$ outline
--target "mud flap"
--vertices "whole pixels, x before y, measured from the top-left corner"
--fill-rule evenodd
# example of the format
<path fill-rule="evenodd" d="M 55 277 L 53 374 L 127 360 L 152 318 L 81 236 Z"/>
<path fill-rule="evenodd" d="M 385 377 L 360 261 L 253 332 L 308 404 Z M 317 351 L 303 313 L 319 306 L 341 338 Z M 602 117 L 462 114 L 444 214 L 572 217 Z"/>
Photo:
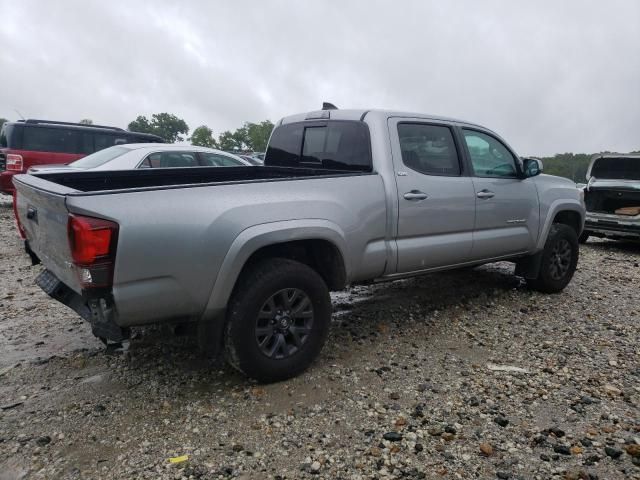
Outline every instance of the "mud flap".
<path fill-rule="evenodd" d="M 515 275 L 523 277 L 526 279 L 536 279 L 539 275 L 540 268 L 543 254 L 543 250 L 539 252 L 530 256 L 522 258 L 516 261 Z"/>
<path fill-rule="evenodd" d="M 106 298 L 85 299 L 67 286 L 56 277 L 50 270 L 45 270 L 36 277 L 35 283 L 46 293 L 54 299 L 72 309 L 91 325 L 93 334 L 99 338 L 114 342 L 121 342 L 129 337 L 129 330 L 119 327 L 114 320 L 114 314 L 115 314 L 110 296 Z"/>

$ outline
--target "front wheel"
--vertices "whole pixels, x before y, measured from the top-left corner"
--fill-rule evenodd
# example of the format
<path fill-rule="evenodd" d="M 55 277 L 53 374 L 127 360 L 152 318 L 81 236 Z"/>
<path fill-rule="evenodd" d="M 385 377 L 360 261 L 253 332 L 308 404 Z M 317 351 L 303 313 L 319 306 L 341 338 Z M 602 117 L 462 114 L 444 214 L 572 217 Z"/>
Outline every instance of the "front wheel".
<path fill-rule="evenodd" d="M 228 362 L 249 377 L 265 383 L 288 379 L 304 371 L 318 355 L 327 338 L 331 316 L 331 302 L 327 286 L 319 274 L 305 264 L 282 258 L 275 258 L 262 261 L 243 274 L 229 304 L 225 342 L 225 349 Z"/>
<path fill-rule="evenodd" d="M 546 293 L 557 293 L 563 290 L 571 280 L 576 269 L 579 255 L 579 248 L 578 239 L 575 231 L 569 226 L 562 224 L 554 224 L 551 228 L 543 252 L 538 277 L 534 279 L 528 280 L 528 284 L 534 289 Z"/>

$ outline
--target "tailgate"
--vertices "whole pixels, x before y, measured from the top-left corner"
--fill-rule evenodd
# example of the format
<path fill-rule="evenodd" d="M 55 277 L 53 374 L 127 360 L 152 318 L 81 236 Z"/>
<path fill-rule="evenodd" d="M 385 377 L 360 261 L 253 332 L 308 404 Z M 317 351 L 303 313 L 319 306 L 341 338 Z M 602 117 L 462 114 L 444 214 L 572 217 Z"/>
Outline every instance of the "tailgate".
<path fill-rule="evenodd" d="M 31 175 L 18 175 L 13 179 L 17 194 L 16 201 L 18 218 L 24 229 L 29 246 L 33 252 L 37 255 L 45 267 L 58 277 L 65 284 L 78 293 L 82 291 L 73 265 L 67 232 L 68 212 L 66 205 L 66 194 L 76 191 Z"/>

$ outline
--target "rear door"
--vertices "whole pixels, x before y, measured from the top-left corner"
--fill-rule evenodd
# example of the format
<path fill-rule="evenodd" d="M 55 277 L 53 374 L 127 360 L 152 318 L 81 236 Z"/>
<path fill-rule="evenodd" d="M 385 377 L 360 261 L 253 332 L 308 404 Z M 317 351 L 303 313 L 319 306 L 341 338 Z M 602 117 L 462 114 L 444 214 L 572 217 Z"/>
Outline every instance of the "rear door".
<path fill-rule="evenodd" d="M 463 263 L 470 259 L 475 212 L 475 200 L 473 183 L 464 168 L 461 160 L 460 147 L 457 143 L 452 126 L 444 123 L 431 123 L 409 118 L 390 118 L 389 123 L 393 161 L 398 194 L 397 273 L 405 273 Z"/>
<path fill-rule="evenodd" d="M 473 260 L 487 260 L 503 256 L 527 252 L 534 249 L 538 234 L 539 224 L 539 202 L 534 178 L 522 178 L 519 174 L 519 166 L 515 155 L 500 139 L 488 132 L 474 129 L 462 128 L 462 135 L 465 145 L 465 150 L 473 175 L 473 182 L 476 206 L 476 215 L 472 255 Z"/>

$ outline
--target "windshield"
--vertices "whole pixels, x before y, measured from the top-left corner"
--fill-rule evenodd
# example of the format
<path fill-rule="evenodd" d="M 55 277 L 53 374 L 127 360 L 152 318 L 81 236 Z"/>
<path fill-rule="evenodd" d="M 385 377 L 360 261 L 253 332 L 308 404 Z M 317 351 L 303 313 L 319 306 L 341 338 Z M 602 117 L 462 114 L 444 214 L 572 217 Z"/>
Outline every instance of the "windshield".
<path fill-rule="evenodd" d="M 113 146 L 115 147 L 110 147 L 91 154 L 69 164 L 70 167 L 81 169 L 88 169 L 97 167 L 102 165 L 130 151 L 132 149 L 121 146 Z"/>
<path fill-rule="evenodd" d="M 592 167 L 590 175 L 598 179 L 640 180 L 640 157 L 620 157 L 616 158 L 608 157 L 597 159 Z"/>

